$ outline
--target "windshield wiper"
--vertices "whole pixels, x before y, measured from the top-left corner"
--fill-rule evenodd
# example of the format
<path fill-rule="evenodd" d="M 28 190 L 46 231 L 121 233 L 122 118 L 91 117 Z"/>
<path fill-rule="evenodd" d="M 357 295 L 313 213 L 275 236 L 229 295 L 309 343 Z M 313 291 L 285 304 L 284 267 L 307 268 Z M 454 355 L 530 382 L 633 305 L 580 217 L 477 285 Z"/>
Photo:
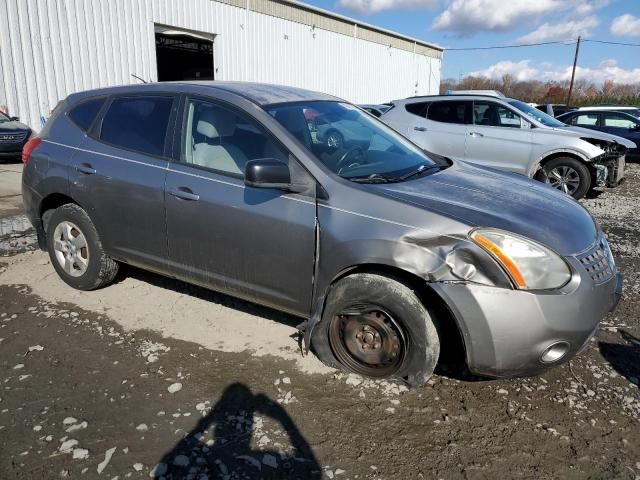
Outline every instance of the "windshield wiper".
<path fill-rule="evenodd" d="M 357 183 L 389 183 L 396 180 L 388 178 L 376 173 L 375 173 L 365 177 L 349 178 L 350 181 Z"/>
<path fill-rule="evenodd" d="M 409 178 L 435 169 L 440 170 L 442 167 L 438 165 L 434 165 L 427 167 L 426 163 L 421 165 L 416 169 L 402 176 L 392 179 L 395 181 L 403 181 Z"/>

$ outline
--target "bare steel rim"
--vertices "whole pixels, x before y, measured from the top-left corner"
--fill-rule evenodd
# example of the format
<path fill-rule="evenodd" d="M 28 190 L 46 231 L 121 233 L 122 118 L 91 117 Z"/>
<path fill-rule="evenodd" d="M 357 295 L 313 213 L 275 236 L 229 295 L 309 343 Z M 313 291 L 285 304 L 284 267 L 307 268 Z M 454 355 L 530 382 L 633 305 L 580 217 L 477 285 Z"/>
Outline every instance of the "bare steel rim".
<path fill-rule="evenodd" d="M 340 362 L 355 373 L 371 377 L 387 377 L 397 372 L 402 365 L 406 355 L 407 345 L 403 330 L 390 314 L 380 307 L 373 305 L 351 307 L 343 310 L 332 318 L 329 327 L 329 340 L 333 353 Z"/>
<path fill-rule="evenodd" d="M 343 139 L 340 133 L 335 131 L 332 131 L 327 137 L 327 146 L 330 148 L 341 148 L 343 145 Z"/>
<path fill-rule="evenodd" d="M 89 250 L 85 235 L 74 223 L 67 221 L 63 221 L 56 226 L 53 237 L 53 246 L 56 259 L 65 272 L 74 277 L 78 277 L 84 274 L 88 268 L 89 260 Z"/>
<path fill-rule="evenodd" d="M 547 173 L 547 183 L 553 187 L 566 193 L 572 195 L 577 191 L 580 186 L 580 177 L 577 171 L 571 167 L 566 165 L 564 166 L 557 166 Z"/>

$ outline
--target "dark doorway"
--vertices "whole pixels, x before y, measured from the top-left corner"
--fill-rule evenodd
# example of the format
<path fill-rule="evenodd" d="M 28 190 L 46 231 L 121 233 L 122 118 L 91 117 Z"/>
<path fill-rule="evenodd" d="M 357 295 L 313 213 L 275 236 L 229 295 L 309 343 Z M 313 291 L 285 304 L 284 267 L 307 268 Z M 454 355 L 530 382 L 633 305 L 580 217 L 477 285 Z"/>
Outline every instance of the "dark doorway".
<path fill-rule="evenodd" d="M 205 80 L 214 80 L 213 41 L 185 34 L 169 34 L 156 32 L 155 36 L 158 77 L 158 81 Z"/>

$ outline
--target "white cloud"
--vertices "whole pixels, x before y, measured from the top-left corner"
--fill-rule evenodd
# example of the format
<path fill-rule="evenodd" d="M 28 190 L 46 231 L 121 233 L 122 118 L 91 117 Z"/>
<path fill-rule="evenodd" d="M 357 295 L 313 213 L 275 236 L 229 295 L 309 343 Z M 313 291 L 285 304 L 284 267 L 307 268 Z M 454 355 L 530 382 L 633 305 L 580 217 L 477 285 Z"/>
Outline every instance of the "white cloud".
<path fill-rule="evenodd" d="M 505 61 L 501 61 L 485 69 L 469 73 L 472 76 L 480 76 L 495 79 L 501 79 L 505 74 L 509 74 L 513 76 L 513 78 L 519 81 L 526 81 L 534 78 L 538 75 L 539 70 L 530 66 L 531 60 L 524 60 L 519 62 Z"/>
<path fill-rule="evenodd" d="M 439 0 L 338 0 L 336 5 L 350 11 L 366 15 L 371 15 L 388 10 L 409 10 L 428 9 L 433 7 L 437 4 Z"/>
<path fill-rule="evenodd" d="M 563 5 L 559 0 L 451 0 L 447 8 L 433 21 L 432 29 L 440 31 L 449 31 L 464 35 L 472 35 L 480 31 L 506 31 L 515 29 L 523 21 L 562 9 Z"/>
<path fill-rule="evenodd" d="M 546 64 L 532 65 L 530 60 L 524 60 L 519 62 L 502 61 L 481 70 L 470 72 L 469 75 L 476 76 L 482 76 L 495 79 L 501 79 L 504 74 L 509 74 L 519 81 L 535 80 L 544 81 L 570 81 L 572 65 L 561 66 L 557 65 L 553 66 Z M 640 83 L 640 68 L 626 69 L 619 67 L 615 59 L 607 59 L 594 68 L 588 67 L 576 67 L 576 79 L 601 84 L 608 80 L 618 83 Z"/>
<path fill-rule="evenodd" d="M 614 19 L 611 25 L 610 30 L 612 34 L 623 36 L 640 36 L 640 18 L 634 16 L 630 14 L 624 14 Z"/>
<path fill-rule="evenodd" d="M 531 43 L 553 41 L 565 41 L 575 39 L 579 36 L 585 37 L 591 35 L 592 30 L 598 26 L 599 22 L 596 16 L 592 15 L 581 19 L 567 21 L 560 23 L 545 23 L 540 26 L 534 31 L 519 38 L 517 42 L 526 43 Z"/>

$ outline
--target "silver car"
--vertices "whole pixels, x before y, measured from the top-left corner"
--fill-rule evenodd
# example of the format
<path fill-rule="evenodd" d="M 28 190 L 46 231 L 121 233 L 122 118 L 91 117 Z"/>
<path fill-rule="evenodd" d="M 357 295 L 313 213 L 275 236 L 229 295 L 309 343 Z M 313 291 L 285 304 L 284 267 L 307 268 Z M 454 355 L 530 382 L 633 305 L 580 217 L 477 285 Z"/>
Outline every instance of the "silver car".
<path fill-rule="evenodd" d="M 465 160 L 485 166 L 516 173 L 545 182 L 577 199 L 582 197 L 593 187 L 616 187 L 624 178 L 625 156 L 627 149 L 635 148 L 635 144 L 629 140 L 604 133 L 569 126 L 525 103 L 514 99 L 485 95 L 450 95 L 411 98 L 392 102 L 394 106 L 379 118 L 427 150 L 457 160 Z"/>
<path fill-rule="evenodd" d="M 224 82 L 191 82 L 138 85 L 73 94 L 57 106 L 39 137 L 32 138 L 24 148 L 23 198 L 29 217 L 60 278 L 75 289 L 90 290 L 106 286 L 115 279 L 120 264 L 130 264 L 300 316 L 306 344 L 327 364 L 372 377 L 395 377 L 414 385 L 424 383 L 433 371 L 441 352 L 460 356 L 473 373 L 492 376 L 528 375 L 550 368 L 580 351 L 596 330 L 603 315 L 616 306 L 622 284 L 605 237 L 590 214 L 568 196 L 526 178 L 429 155 L 363 110 L 329 95 L 286 87 Z M 314 141 L 308 110 L 332 118 L 336 126 L 353 121 L 370 134 L 366 144 L 327 147 Z"/>

